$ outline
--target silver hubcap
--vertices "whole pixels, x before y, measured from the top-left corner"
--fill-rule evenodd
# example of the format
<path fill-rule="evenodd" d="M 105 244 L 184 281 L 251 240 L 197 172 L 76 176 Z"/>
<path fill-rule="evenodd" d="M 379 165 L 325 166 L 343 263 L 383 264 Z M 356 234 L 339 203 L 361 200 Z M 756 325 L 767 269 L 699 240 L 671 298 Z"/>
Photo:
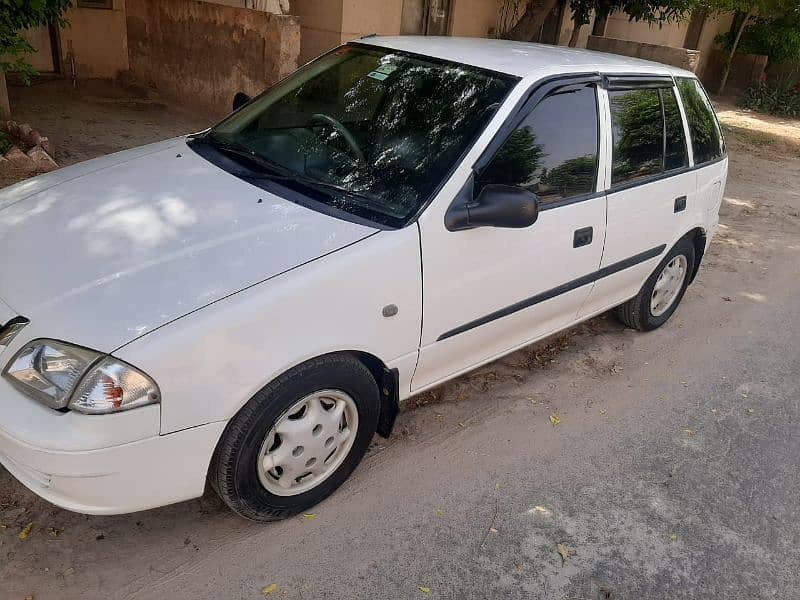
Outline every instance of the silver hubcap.
<path fill-rule="evenodd" d="M 258 460 L 258 473 L 261 483 L 270 493 L 281 496 L 291 496 L 306 492 L 318 485 L 332 474 L 348 455 L 355 439 L 358 426 L 358 412 L 353 398 L 341 390 L 322 390 L 302 398 L 281 415 L 268 433 L 261 447 Z"/>
<path fill-rule="evenodd" d="M 687 273 L 687 258 L 683 255 L 676 256 L 666 265 L 656 281 L 651 299 L 650 311 L 654 317 L 658 317 L 662 315 L 672 306 L 680 291 Z"/>

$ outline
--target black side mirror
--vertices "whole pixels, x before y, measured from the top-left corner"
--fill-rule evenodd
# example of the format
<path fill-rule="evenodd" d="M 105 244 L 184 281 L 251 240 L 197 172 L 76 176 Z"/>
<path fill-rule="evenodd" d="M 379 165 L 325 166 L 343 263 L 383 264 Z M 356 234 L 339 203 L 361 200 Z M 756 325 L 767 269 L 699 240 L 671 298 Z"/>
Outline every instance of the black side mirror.
<path fill-rule="evenodd" d="M 234 111 L 238 110 L 240 108 L 251 100 L 251 97 L 247 94 L 241 91 L 236 93 L 233 99 L 232 107 Z"/>
<path fill-rule="evenodd" d="M 538 197 L 530 191 L 517 187 L 498 184 L 486 184 L 477 197 L 473 199 L 474 181 L 472 177 L 459 194 L 445 215 L 445 226 L 450 232 L 485 226 L 508 228 L 525 228 L 535 223 L 538 217 Z"/>

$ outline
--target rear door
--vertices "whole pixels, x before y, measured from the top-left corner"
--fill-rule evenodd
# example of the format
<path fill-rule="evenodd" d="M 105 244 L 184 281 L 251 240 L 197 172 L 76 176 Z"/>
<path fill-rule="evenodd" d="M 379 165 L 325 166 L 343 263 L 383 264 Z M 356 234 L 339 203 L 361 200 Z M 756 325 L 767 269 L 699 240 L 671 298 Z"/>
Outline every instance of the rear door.
<path fill-rule="evenodd" d="M 689 230 L 691 217 L 687 208 L 695 205 L 697 177 L 691 166 L 683 119 L 673 79 L 669 77 L 621 77 L 607 79 L 607 108 L 611 126 L 611 144 L 610 185 L 607 197 L 608 208 L 606 241 L 600 268 L 601 274 L 579 316 L 584 317 L 617 305 L 634 296 L 656 265 L 660 257 L 679 236 Z"/>
<path fill-rule="evenodd" d="M 708 97 L 697 79 L 688 78 L 676 78 L 677 87 L 680 94 L 693 150 L 693 161 L 697 178 L 697 196 L 699 208 L 705 212 L 704 220 L 708 225 L 707 237 L 709 241 L 718 226 L 718 214 L 724 190 L 728 166 L 725 146 L 720 127 Z"/>

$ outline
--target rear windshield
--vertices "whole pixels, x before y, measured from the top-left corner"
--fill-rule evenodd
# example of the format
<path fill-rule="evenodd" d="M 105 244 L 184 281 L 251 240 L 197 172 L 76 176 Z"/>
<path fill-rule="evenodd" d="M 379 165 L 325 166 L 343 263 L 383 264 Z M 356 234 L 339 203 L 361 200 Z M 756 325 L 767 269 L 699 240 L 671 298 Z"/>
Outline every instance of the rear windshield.
<path fill-rule="evenodd" d="M 311 63 L 227 118 L 207 134 L 208 142 L 259 160 L 266 173 L 272 166 L 285 185 L 314 190 L 315 198 L 336 208 L 390 226 L 403 226 L 419 212 L 469 147 L 518 80 L 508 75 L 388 49 L 357 44 L 344 46 Z"/>

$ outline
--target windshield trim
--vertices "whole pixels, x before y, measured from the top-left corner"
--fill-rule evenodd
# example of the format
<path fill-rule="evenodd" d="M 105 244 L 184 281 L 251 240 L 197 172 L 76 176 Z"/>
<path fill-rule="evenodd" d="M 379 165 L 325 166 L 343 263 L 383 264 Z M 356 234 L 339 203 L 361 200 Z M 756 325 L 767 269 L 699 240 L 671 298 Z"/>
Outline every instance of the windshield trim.
<path fill-rule="evenodd" d="M 416 222 L 463 163 L 468 154 L 472 151 L 494 115 L 505 105 L 509 97 L 522 79 L 518 76 L 482 67 L 386 46 L 371 44 L 356 40 L 335 47 L 319 56 L 265 89 L 237 110 L 230 113 L 203 133 L 210 133 L 244 107 L 258 100 L 284 81 L 309 68 L 326 57 L 346 47 L 355 47 L 395 54 L 427 61 L 434 64 L 455 67 L 464 67 L 505 81 L 509 84 L 506 93 L 499 101 L 494 113 L 482 128 L 476 130 L 472 138 L 465 140 L 464 149 L 424 200 L 420 201 L 418 209 L 404 218 L 395 218 L 387 215 L 386 219 L 374 218 L 335 207 L 323 201 L 315 199 L 307 194 L 291 187 L 291 182 L 283 182 L 264 180 L 241 173 L 241 169 L 231 170 L 225 164 L 236 164 L 233 160 L 227 157 L 217 160 L 212 159 L 207 152 L 199 152 L 193 143 L 193 148 L 199 155 L 215 164 L 230 174 L 273 193 L 276 187 L 291 192 L 291 196 L 286 199 L 316 211 L 349 221 L 381 229 L 395 230 L 404 228 Z M 200 141 L 200 134 L 191 138 L 196 141 Z M 371 216 L 378 216 L 377 211 L 370 211 Z M 297 183 L 306 190 L 310 187 Z"/>

